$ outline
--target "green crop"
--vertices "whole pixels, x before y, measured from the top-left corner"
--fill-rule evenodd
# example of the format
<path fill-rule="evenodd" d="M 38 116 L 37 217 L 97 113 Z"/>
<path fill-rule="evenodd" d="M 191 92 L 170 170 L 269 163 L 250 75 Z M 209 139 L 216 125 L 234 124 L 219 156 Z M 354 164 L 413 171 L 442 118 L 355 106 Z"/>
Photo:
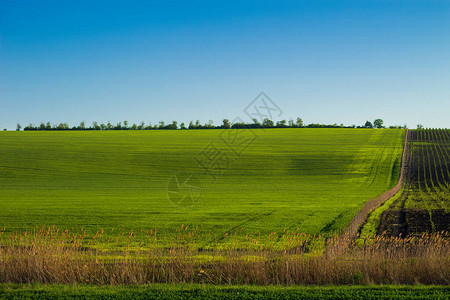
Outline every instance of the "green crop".
<path fill-rule="evenodd" d="M 321 287 L 313 286 L 309 287 L 301 286 L 292 287 L 280 286 L 235 286 L 191 285 L 156 285 L 122 286 L 44 285 L 25 285 L 4 284 L 0 286 L 0 297 L 19 299 L 79 298 L 100 299 L 225 299 L 381 299 L 447 299 L 450 288 L 446 286 L 394 286 L 390 285 L 380 286 L 339 286 Z"/>
<path fill-rule="evenodd" d="M 242 228 L 239 234 L 280 232 L 286 228 L 312 234 L 324 233 L 344 228 L 365 201 L 394 186 L 398 179 L 398 162 L 401 157 L 404 130 L 346 129 L 257 129 L 252 131 L 192 130 L 166 131 L 0 132 L 0 226 L 9 231 L 21 231 L 44 225 L 77 230 L 81 228 L 93 233 L 100 229 L 145 230 L 159 229 L 169 239 L 174 230 L 182 225 L 197 229 L 213 239 Z M 234 138 L 239 131 L 244 138 L 236 145 Z M 187 185 L 180 185 L 188 178 Z"/>

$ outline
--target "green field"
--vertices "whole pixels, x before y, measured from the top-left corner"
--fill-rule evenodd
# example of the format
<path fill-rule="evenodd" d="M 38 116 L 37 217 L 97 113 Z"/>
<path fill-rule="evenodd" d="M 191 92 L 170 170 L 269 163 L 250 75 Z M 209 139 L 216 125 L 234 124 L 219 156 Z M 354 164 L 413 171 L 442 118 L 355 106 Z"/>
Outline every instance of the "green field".
<path fill-rule="evenodd" d="M 355 211 L 369 198 L 377 195 L 393 186 L 398 179 L 404 130 L 350 129 L 258 129 L 253 131 L 239 130 L 240 142 L 236 144 L 233 130 L 121 131 L 40 132 L 0 132 L 0 227 L 6 227 L 6 231 L 21 231 L 44 225 L 48 225 L 77 230 L 83 228 L 90 233 L 100 229 L 148 230 L 157 228 L 168 236 L 182 225 L 219 237 L 238 228 L 245 232 L 266 234 L 286 229 L 316 234 L 343 228 L 351 219 Z M 190 191 L 183 186 L 179 195 L 188 196 L 176 205 L 178 195 L 167 191 L 174 191 L 174 176 L 181 180 L 192 175 L 191 184 L 202 189 L 199 197 L 190 198 Z M 218 157 L 205 174 L 205 160 L 211 156 Z"/>
<path fill-rule="evenodd" d="M 447 299 L 450 288 L 445 286 L 369 286 L 311 287 L 298 286 L 294 287 L 272 286 L 265 287 L 251 286 L 223 286 L 201 285 L 151 285 L 129 286 L 92 286 L 50 285 L 32 285 L 0 284 L 0 299 L 55 299 L 59 298 L 70 299 L 381 299 Z"/>

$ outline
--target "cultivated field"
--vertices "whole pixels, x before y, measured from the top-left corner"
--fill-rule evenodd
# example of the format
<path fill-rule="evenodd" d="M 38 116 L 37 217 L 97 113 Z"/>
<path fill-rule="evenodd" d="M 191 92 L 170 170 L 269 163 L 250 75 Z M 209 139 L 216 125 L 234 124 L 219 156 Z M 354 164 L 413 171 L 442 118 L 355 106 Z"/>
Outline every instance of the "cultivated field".
<path fill-rule="evenodd" d="M 178 295 L 179 284 L 250 285 L 294 285 L 449 284 L 449 240 L 447 231 L 415 237 L 370 236 L 375 230 L 356 239 L 351 235 L 332 235 L 334 231 L 345 227 L 367 199 L 374 197 L 396 185 L 399 177 L 405 130 L 327 129 L 301 129 L 241 130 L 237 139 L 234 130 L 220 130 L 105 132 L 59 132 L 3 133 L 1 148 L 1 219 L 4 229 L 0 229 L 0 283 L 94 284 L 101 285 L 173 284 L 164 293 Z M 7 295 L 28 295 L 39 287 L 17 291 L 10 285 L 1 286 Z M 104 290 L 98 287 L 82 293 L 114 294 L 116 289 Z M 49 295 L 61 292 L 58 287 L 45 287 L 43 292 Z M 376 209 L 366 224 L 381 219 Z M 301 289 L 288 292 L 288 297 L 309 292 Z M 395 297 L 398 292 L 382 291 L 385 297 Z M 205 165 L 204 158 L 221 158 Z M 251 287 L 246 287 L 244 293 L 256 294 Z M 185 294 L 199 293 L 189 286 Z M 395 202 L 401 197 L 400 193 L 386 203 Z M 446 290 L 439 289 L 431 292 L 439 296 Z M 126 291 L 133 294 L 143 287 L 137 287 Z M 273 293 L 280 295 L 278 291 L 266 290 L 265 295 Z M 429 290 L 416 290 L 421 296 Z M 234 291 L 228 290 L 224 294 L 232 295 Z M 353 292 L 344 290 L 346 297 Z M 209 293 L 223 293 L 220 289 Z M 405 290 L 403 295 L 414 295 Z"/>
<path fill-rule="evenodd" d="M 6 228 L 6 232 L 28 230 L 45 225 L 86 234 L 88 239 L 101 230 L 127 233 L 134 229 L 134 234 L 158 230 L 159 239 L 169 241 L 180 227 L 196 230 L 203 247 L 213 246 L 229 234 L 246 235 L 268 235 L 273 232 L 294 231 L 310 234 L 321 234 L 344 228 L 364 202 L 397 184 L 403 144 L 404 130 L 338 129 L 260 129 L 250 130 L 231 130 L 123 131 L 41 132 L 0 132 L 0 226 Z M 181 184 L 188 178 L 192 187 Z"/>
<path fill-rule="evenodd" d="M 389 208 L 381 216 L 381 225 L 378 231 L 380 233 L 384 231 L 397 235 L 401 233 L 405 235 L 418 234 L 425 232 L 434 233 L 432 232 L 449 231 L 449 225 L 450 215 L 449 211 L 450 197 L 450 130 L 444 129 L 424 129 L 420 130 L 409 130 L 408 147 L 407 172 L 405 178 L 405 187 L 402 193 L 391 204 Z"/>

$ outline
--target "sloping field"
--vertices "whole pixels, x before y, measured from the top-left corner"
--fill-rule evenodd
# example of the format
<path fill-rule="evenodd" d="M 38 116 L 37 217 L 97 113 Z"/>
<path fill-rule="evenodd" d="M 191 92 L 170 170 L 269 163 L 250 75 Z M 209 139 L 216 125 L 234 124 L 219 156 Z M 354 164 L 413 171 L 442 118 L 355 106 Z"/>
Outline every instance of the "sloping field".
<path fill-rule="evenodd" d="M 55 132 L 0 132 L 0 227 L 6 227 L 7 231 L 25 230 L 44 225 L 93 232 L 102 229 L 139 230 L 158 230 L 169 235 L 182 225 L 219 237 L 234 232 L 267 234 L 285 229 L 315 234 L 343 228 L 366 199 L 377 195 L 395 185 L 398 178 L 404 130 L 340 129 L 260 129 L 252 130 L 109 131 Z"/>

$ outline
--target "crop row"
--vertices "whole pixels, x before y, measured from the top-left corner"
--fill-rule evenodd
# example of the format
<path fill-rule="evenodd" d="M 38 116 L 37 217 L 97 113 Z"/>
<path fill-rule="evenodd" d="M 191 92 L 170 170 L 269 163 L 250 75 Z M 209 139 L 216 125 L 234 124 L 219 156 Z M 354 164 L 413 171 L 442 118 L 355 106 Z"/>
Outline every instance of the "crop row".
<path fill-rule="evenodd" d="M 401 233 L 410 234 L 426 232 L 434 232 L 442 230 L 449 230 L 448 225 L 449 213 L 448 209 L 450 200 L 450 130 L 446 129 L 421 129 L 409 131 L 408 144 L 407 173 L 405 177 L 405 188 L 403 194 L 382 217 L 382 222 L 392 224 L 382 224 L 378 231 L 388 230 L 395 234 Z"/>
<path fill-rule="evenodd" d="M 448 131 L 440 129 L 436 130 L 426 129 L 428 130 L 421 130 L 413 131 L 410 140 L 412 144 L 412 158 L 409 165 L 410 171 L 410 175 L 407 179 L 408 190 L 409 194 L 408 201 L 405 203 L 407 208 L 425 208 L 428 210 L 439 208 L 446 208 L 450 197 L 449 189 L 450 175 L 450 158 L 449 154 L 450 142 L 450 135 Z"/>

